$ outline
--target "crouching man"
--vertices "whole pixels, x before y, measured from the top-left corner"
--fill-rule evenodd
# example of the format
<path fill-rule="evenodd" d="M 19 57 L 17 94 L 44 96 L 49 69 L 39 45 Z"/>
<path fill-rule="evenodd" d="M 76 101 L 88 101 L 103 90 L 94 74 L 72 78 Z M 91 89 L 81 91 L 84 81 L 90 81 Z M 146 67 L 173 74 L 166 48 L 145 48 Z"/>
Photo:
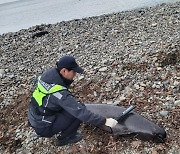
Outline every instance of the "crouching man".
<path fill-rule="evenodd" d="M 114 119 L 110 118 L 101 116 L 93 113 L 86 109 L 86 106 L 82 104 L 77 102 L 75 98 L 69 90 L 69 87 L 77 73 L 83 73 L 83 70 L 76 62 L 73 56 L 64 56 L 56 63 L 57 67 L 50 69 L 45 72 L 39 77 L 37 82 L 37 86 L 32 96 L 31 102 L 29 106 L 28 115 L 28 119 L 30 124 L 37 134 L 42 137 L 51 137 L 56 134 L 61 134 L 57 138 L 56 145 L 61 146 L 78 142 L 82 139 L 82 135 L 77 131 L 79 127 L 82 122 L 90 124 L 97 126 L 101 126 L 105 125 L 110 127 L 114 127 L 118 122 Z"/>

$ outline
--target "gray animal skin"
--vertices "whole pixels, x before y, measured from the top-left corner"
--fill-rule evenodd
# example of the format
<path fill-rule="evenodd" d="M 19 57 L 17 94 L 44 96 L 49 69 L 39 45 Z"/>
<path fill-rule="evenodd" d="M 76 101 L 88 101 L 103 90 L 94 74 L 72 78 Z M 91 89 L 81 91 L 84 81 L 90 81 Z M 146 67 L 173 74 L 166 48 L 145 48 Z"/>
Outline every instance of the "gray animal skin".
<path fill-rule="evenodd" d="M 111 132 L 115 135 L 128 136 L 134 136 L 142 140 L 149 141 L 147 140 L 151 140 L 154 142 L 164 142 L 166 137 L 166 133 L 165 130 L 152 122 L 143 117 L 132 111 L 122 120 L 118 121 L 118 123 L 115 127 L 111 129 L 111 128 L 106 126 L 100 127 L 104 130 Z M 122 113 L 122 112 L 126 110 L 126 109 L 122 107 L 104 104 L 85 104 L 88 110 L 89 110 L 94 113 L 99 114 L 105 117 L 109 117 L 117 119 Z"/>

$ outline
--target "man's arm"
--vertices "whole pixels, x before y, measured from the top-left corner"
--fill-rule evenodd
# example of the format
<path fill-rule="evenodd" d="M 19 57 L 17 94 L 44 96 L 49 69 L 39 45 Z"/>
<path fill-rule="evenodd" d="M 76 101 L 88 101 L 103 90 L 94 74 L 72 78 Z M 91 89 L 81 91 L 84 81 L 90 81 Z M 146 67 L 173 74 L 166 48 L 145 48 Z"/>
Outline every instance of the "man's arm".
<path fill-rule="evenodd" d="M 101 126 L 105 124 L 106 120 L 106 118 L 98 114 L 95 114 L 88 110 L 87 109 L 85 105 L 81 105 L 83 104 L 77 102 L 72 94 L 66 91 L 62 91 L 64 92 L 53 94 L 53 97 L 54 101 L 52 102 L 56 102 L 56 104 L 60 106 L 69 113 L 76 118 L 82 121 L 83 122 L 91 124 L 97 126 Z"/>

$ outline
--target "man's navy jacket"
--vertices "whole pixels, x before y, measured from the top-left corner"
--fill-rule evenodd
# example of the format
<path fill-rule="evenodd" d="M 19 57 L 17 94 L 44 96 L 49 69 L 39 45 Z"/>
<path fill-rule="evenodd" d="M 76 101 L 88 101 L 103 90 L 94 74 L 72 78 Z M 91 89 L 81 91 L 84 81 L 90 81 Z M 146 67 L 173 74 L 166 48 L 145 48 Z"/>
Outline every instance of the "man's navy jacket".
<path fill-rule="evenodd" d="M 64 110 L 66 111 L 74 117 L 78 119 L 83 122 L 97 126 L 101 126 L 105 124 L 106 119 L 103 117 L 97 114 L 95 114 L 88 110 L 87 109 L 85 105 L 83 105 L 77 101 L 75 99 L 71 92 L 68 90 L 68 86 L 65 83 L 62 76 L 60 75 L 56 69 L 57 68 L 52 68 L 45 72 L 41 75 L 41 80 L 47 84 L 52 85 L 57 84 L 66 87 L 67 89 L 50 94 L 46 95 L 43 99 L 43 105 L 39 107 L 35 99 L 32 97 L 28 112 L 28 119 L 32 127 L 38 128 L 47 127 L 51 125 L 55 120 L 58 114 Z"/>

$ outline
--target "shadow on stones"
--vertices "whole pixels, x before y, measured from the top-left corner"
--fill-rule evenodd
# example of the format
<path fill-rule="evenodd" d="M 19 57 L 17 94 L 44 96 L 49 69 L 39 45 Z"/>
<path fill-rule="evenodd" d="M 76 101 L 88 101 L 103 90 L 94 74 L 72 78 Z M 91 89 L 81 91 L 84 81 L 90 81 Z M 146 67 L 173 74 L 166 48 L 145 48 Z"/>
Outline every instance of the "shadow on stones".
<path fill-rule="evenodd" d="M 180 51 L 179 53 L 177 52 L 175 53 L 170 53 L 163 55 L 165 57 L 161 57 L 164 59 L 160 62 L 161 66 L 165 67 L 163 66 L 171 65 L 175 65 L 179 63 L 180 63 Z"/>
<path fill-rule="evenodd" d="M 37 37 L 41 37 L 49 33 L 48 31 L 42 31 L 38 32 L 34 34 L 33 35 L 32 37 L 33 39 Z"/>

